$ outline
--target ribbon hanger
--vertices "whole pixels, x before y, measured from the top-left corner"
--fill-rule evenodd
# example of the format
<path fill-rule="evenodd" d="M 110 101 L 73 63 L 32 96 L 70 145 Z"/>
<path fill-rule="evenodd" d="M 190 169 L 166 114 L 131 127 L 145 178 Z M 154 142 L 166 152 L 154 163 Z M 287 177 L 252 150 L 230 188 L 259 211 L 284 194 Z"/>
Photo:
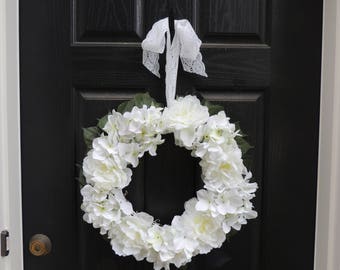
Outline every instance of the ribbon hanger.
<path fill-rule="evenodd" d="M 173 40 L 175 29 L 175 25 L 174 14 L 173 7 L 170 7 L 169 16 L 168 18 L 169 30 L 170 41 L 172 42 Z"/>
<path fill-rule="evenodd" d="M 171 8 L 169 15 L 172 13 L 172 18 L 165 18 L 155 22 L 142 43 L 143 53 L 143 65 L 156 76 L 160 77 L 159 70 L 159 56 L 166 48 L 166 64 L 165 69 L 166 73 L 165 84 L 165 91 L 167 106 L 170 107 L 176 96 L 176 88 L 178 67 L 179 57 L 181 60 L 184 71 L 207 77 L 205 70 L 205 66 L 202 60 L 202 56 L 200 52 L 201 41 L 196 34 L 189 21 L 185 19 L 179 20 L 173 20 L 173 11 Z M 174 30 L 173 35 L 171 35 L 171 25 L 173 25 Z M 164 38 L 172 36 L 172 41 L 168 38 Z M 172 24 L 172 19 L 174 23 Z"/>

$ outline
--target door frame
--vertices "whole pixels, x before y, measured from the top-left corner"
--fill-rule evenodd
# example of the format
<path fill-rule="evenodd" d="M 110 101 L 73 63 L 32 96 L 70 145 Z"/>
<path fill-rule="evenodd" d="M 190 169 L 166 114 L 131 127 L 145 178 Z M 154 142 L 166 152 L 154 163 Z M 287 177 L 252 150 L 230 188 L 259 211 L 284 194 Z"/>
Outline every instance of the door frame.
<path fill-rule="evenodd" d="M 340 185 L 339 181 L 340 175 L 340 145 L 339 141 L 340 135 L 340 33 L 340 0 L 324 0 L 322 63 L 321 86 L 319 144 L 318 185 L 316 225 L 315 256 L 314 270 L 334 270 L 339 269 L 340 263 L 340 258 L 338 254 L 340 247 Z"/>
<path fill-rule="evenodd" d="M 337 165 L 340 164 L 340 144 L 338 140 L 340 136 L 340 77 L 335 76 L 340 73 L 340 0 L 324 0 L 323 45 L 322 60 L 320 125 L 317 208 L 316 223 L 315 258 L 314 270 L 336 270 L 340 264 L 340 258 L 336 252 L 340 247 L 340 183 L 336 183 L 340 177 L 340 170 Z M 23 270 L 22 218 L 21 199 L 20 116 L 19 69 L 19 7 L 18 0 L 0 0 L 0 230 L 8 229 L 10 233 L 10 253 L 8 257 L 0 258 L 0 268 L 4 270 Z"/>
<path fill-rule="evenodd" d="M 5 230 L 9 230 L 9 246 L 10 252 L 8 257 L 0 257 L 0 269 L 5 270 L 19 270 L 23 269 L 22 219 L 21 202 L 21 175 L 20 132 L 20 106 L 19 83 L 19 32 L 18 15 L 19 11 L 18 4 L 18 0 L 0 0 L 0 231 Z"/>

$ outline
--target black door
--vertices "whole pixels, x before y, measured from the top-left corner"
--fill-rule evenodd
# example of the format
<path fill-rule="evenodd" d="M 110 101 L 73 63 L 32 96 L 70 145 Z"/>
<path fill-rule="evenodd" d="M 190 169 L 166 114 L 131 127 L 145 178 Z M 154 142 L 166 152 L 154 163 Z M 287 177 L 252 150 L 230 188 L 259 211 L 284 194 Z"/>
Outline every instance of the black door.
<path fill-rule="evenodd" d="M 223 105 L 233 121 L 240 123 L 250 142 L 255 148 L 251 151 L 250 167 L 260 187 L 255 202 L 259 217 L 244 228 L 220 249 L 194 259 L 187 269 L 198 270 L 216 269 L 235 270 L 313 270 L 313 263 L 317 162 L 322 13 L 322 0 L 309 1 L 281 0 L 96 0 L 20 0 L 22 173 L 23 179 L 24 251 L 25 270 L 66 270 L 153 269 L 150 264 L 114 255 L 109 244 L 89 225 L 84 223 L 81 218 L 79 188 L 75 179 L 77 175 L 76 164 L 81 162 L 85 152 L 81 128 L 92 125 L 102 116 L 121 102 L 132 97 L 135 93 L 149 91 L 152 96 L 164 102 L 164 77 L 160 80 L 147 71 L 141 64 L 142 54 L 140 42 L 155 21 L 168 15 L 170 5 L 174 6 L 175 19 L 188 18 L 203 42 L 202 54 L 209 77 L 204 78 L 179 71 L 178 94 L 199 90 L 205 98 Z M 184 201 L 192 197 L 200 183 L 197 161 L 191 158 L 189 152 L 175 147 L 170 138 L 159 150 L 156 158 L 146 157 L 136 170 L 128 195 L 136 209 L 146 211 L 167 224 L 174 215 L 182 212 Z M 48 256 L 34 257 L 28 250 L 29 238 L 36 233 L 46 234 L 52 240 L 52 251 Z"/>

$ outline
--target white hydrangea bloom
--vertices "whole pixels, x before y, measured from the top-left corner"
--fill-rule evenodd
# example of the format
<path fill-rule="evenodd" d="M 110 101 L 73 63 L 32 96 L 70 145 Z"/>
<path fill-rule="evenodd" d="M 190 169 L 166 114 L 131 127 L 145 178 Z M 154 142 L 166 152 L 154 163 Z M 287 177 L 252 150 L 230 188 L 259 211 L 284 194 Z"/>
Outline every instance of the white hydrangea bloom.
<path fill-rule="evenodd" d="M 119 113 L 114 110 L 112 110 L 112 113 L 108 115 L 107 121 L 103 129 L 108 135 L 114 139 L 112 140 L 116 140 L 119 134 L 119 130 L 120 130 L 122 125 L 124 121 L 122 114 Z"/>
<path fill-rule="evenodd" d="M 100 228 L 101 234 L 105 234 L 112 226 L 112 222 L 118 222 L 121 218 L 122 213 L 129 216 L 133 212 L 131 204 L 125 200 L 121 200 L 121 197 L 117 198 L 115 194 L 121 193 L 121 190 L 117 190 L 112 194 L 108 194 L 89 185 L 85 185 L 81 190 L 81 193 L 83 197 L 83 202 L 81 208 L 85 213 L 83 217 L 86 222 L 92 223 L 95 228 Z"/>
<path fill-rule="evenodd" d="M 176 100 L 174 100 L 172 106 L 169 108 L 165 108 L 163 115 L 164 120 L 164 124 L 169 132 L 173 132 L 176 140 L 179 145 L 191 148 L 196 138 L 196 134 L 197 128 L 203 124 L 208 120 L 209 116 L 208 108 L 206 106 L 202 106 L 199 100 L 196 96 L 188 95 L 184 97 L 180 97 Z"/>
<path fill-rule="evenodd" d="M 94 139 L 92 143 L 93 150 L 92 155 L 94 159 L 102 161 L 111 157 L 118 163 L 120 164 L 120 168 L 126 165 L 123 161 L 118 155 L 118 152 L 116 147 L 118 142 L 117 137 L 107 136 L 106 137 L 103 133 L 100 137 Z"/>
<path fill-rule="evenodd" d="M 252 210 L 253 206 L 249 200 L 254 197 L 254 193 L 248 193 L 247 196 L 241 196 L 245 193 L 240 189 L 234 189 L 227 192 L 221 193 L 213 193 L 206 190 L 199 190 L 197 193 L 198 201 L 195 206 L 197 211 L 210 212 L 212 217 L 223 216 L 224 218 L 223 225 L 223 229 L 225 233 L 229 233 L 232 228 L 239 230 L 243 224 L 246 224 L 246 219 L 256 218 L 257 214 L 256 212 Z M 254 187 L 256 191 L 255 186 L 251 184 L 253 189 Z"/>
<path fill-rule="evenodd" d="M 139 135 L 136 140 L 141 139 L 139 140 L 143 141 L 143 136 L 150 136 L 150 133 L 157 134 L 163 132 L 161 127 L 160 122 L 162 118 L 162 112 L 163 108 L 152 106 L 148 107 L 144 104 L 142 108 L 134 107 L 131 112 L 124 112 L 124 118 L 129 120 L 128 128 L 130 132 L 134 133 Z"/>
<path fill-rule="evenodd" d="M 230 123 L 228 118 L 226 116 L 224 111 L 220 111 L 217 115 L 210 116 L 206 124 L 202 125 L 198 128 L 197 134 L 199 142 L 195 146 L 193 153 L 194 156 L 202 158 L 207 152 L 207 151 L 212 152 L 219 151 L 219 146 L 223 144 L 227 145 L 228 144 L 235 144 L 234 138 L 236 135 L 235 129 L 235 125 Z"/>
<path fill-rule="evenodd" d="M 169 269 L 169 265 L 174 258 L 176 254 L 173 248 L 174 231 L 171 227 L 167 225 L 163 226 L 157 225 L 159 224 L 154 224 L 148 231 L 147 241 L 151 246 L 150 252 L 147 257 L 147 261 L 152 262 L 156 265 L 155 269 L 160 269 L 162 268 Z"/>
<path fill-rule="evenodd" d="M 129 168 L 122 166 L 121 161 L 117 162 L 115 158 L 109 157 L 104 160 L 99 160 L 94 158 L 94 150 L 91 150 L 85 158 L 83 162 L 83 172 L 86 179 L 88 183 L 93 185 L 99 189 L 109 191 L 115 188 L 124 188 L 129 184 L 131 180 L 132 172 Z"/>
<path fill-rule="evenodd" d="M 111 243 L 112 247 L 116 254 L 123 256 L 127 256 L 132 255 L 138 260 L 144 259 L 147 255 L 149 251 L 149 245 L 147 241 L 147 233 L 148 229 L 152 226 L 153 222 L 153 217 L 147 214 L 142 212 L 143 213 L 137 213 L 133 215 L 123 217 L 120 221 L 120 223 L 113 227 L 108 233 L 109 238 L 111 239 Z"/>
<path fill-rule="evenodd" d="M 204 182 L 207 189 L 219 192 L 224 192 L 227 188 L 231 188 L 237 185 L 243 181 L 243 175 L 247 173 L 246 169 L 243 163 L 241 150 L 239 148 L 232 145 L 224 145 L 219 146 L 216 151 L 208 151 L 204 156 L 200 162 L 200 165 L 202 169 L 202 178 Z"/>
<path fill-rule="evenodd" d="M 247 219 L 253 219 L 257 217 L 257 212 L 253 210 L 253 206 L 251 202 L 247 201 L 243 203 L 245 204 L 244 205 L 240 210 L 238 214 L 228 214 L 226 215 L 222 225 L 223 226 L 223 230 L 226 234 L 230 232 L 231 228 L 235 229 L 236 230 L 240 230 L 242 225 L 248 224 L 247 223 Z"/>
<path fill-rule="evenodd" d="M 197 247 L 198 252 L 201 254 L 205 254 L 209 252 L 212 248 L 217 248 L 221 246 L 224 241 L 226 237 L 224 233 L 221 225 L 223 220 L 219 217 L 214 218 L 208 213 L 196 211 L 195 207 L 197 202 L 197 198 L 193 198 L 185 203 L 185 210 L 182 216 L 176 216 L 173 220 L 172 224 L 177 228 L 182 228 L 185 232 L 186 237 L 188 237 L 197 240 L 199 244 Z"/>
<path fill-rule="evenodd" d="M 137 166 L 135 158 L 137 157 L 139 158 L 143 156 L 144 152 L 149 152 L 152 157 L 156 155 L 156 147 L 165 141 L 161 138 L 162 128 L 162 108 L 157 108 L 153 106 L 148 108 L 145 104 L 142 108 L 134 107 L 131 112 L 125 112 L 123 115 L 123 119 L 119 130 L 119 134 L 124 137 L 124 141 L 128 144 L 138 144 L 138 150 L 135 146 L 132 150 L 136 152 L 129 155 L 134 156 L 134 160 L 133 166 Z M 126 145 L 122 147 L 126 150 Z M 138 151 L 138 155 L 137 155 L 136 151 Z"/>
<path fill-rule="evenodd" d="M 117 147 L 119 154 L 125 162 L 126 161 L 129 165 L 130 163 L 133 167 L 137 167 L 139 162 L 139 158 L 143 156 L 143 152 L 140 147 L 139 144 L 132 142 L 130 143 L 118 143 L 116 147 Z"/>

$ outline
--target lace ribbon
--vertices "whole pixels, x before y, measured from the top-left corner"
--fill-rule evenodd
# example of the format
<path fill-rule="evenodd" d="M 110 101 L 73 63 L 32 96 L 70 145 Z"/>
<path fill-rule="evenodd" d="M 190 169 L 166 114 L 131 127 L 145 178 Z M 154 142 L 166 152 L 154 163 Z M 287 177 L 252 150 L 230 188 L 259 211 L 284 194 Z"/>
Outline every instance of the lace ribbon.
<path fill-rule="evenodd" d="M 189 21 L 185 19 L 181 20 L 175 20 L 175 32 L 172 43 L 170 39 L 164 36 L 170 37 L 168 17 L 155 22 L 142 43 L 143 53 L 143 65 L 156 76 L 160 77 L 159 70 L 159 54 L 163 53 L 166 45 L 166 67 L 165 65 L 166 77 L 165 81 L 166 89 L 166 96 L 167 106 L 169 107 L 175 98 L 179 57 L 181 60 L 184 71 L 207 77 L 205 70 L 205 66 L 202 60 L 202 56 L 200 52 L 201 41 L 196 34 Z"/>

